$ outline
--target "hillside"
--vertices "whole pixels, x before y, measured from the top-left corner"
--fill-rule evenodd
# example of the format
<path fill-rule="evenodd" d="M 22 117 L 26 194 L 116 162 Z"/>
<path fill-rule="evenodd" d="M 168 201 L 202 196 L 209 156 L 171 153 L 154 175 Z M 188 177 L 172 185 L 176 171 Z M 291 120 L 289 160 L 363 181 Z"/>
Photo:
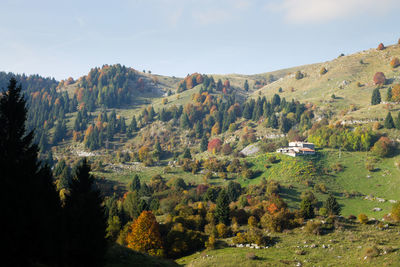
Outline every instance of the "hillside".
<path fill-rule="evenodd" d="M 373 77 L 376 72 L 383 72 L 388 80 L 387 84 L 380 89 L 383 100 L 385 100 L 386 92 L 387 88 L 396 83 L 400 82 L 399 70 L 390 66 L 391 58 L 400 56 L 400 45 L 392 45 L 383 50 L 372 49 L 349 55 L 341 56 L 331 61 L 316 64 L 297 67 L 283 77 L 272 83 L 267 85 L 253 93 L 252 97 L 264 96 L 271 97 L 275 94 L 291 99 L 312 103 L 324 113 L 332 112 L 339 119 L 343 119 L 348 120 L 352 118 L 360 120 L 367 119 L 383 118 L 386 113 L 383 104 L 375 106 L 370 106 L 372 90 L 377 87 L 373 84 Z M 304 74 L 304 78 L 297 80 L 294 75 L 297 70 Z M 326 68 L 327 72 L 324 74 L 320 74 L 321 68 Z M 352 111 L 350 107 L 352 104 L 356 110 Z M 278 88 L 282 88 L 283 92 L 279 93 Z M 337 97 L 334 99 L 330 98 L 333 94 Z"/>

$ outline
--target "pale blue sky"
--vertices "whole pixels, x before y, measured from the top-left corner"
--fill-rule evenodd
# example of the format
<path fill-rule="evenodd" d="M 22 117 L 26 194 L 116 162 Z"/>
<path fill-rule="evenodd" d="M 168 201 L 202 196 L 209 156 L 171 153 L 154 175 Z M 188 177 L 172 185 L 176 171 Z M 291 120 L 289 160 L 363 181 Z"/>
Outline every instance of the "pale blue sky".
<path fill-rule="evenodd" d="M 399 24 L 400 0 L 189 0 L 120 0 L 108 1 L 12 0 L 0 0 L 0 70 L 31 74 L 36 73 L 61 79 L 71 76 L 75 78 L 87 74 L 90 68 L 107 64 L 119 63 L 141 70 L 146 69 L 158 74 L 181 76 L 194 72 L 207 73 L 232 73 L 255 74 L 305 64 L 330 60 L 342 53 L 347 54 L 375 47 L 382 41 L 386 45 L 396 43 L 400 37 Z"/>

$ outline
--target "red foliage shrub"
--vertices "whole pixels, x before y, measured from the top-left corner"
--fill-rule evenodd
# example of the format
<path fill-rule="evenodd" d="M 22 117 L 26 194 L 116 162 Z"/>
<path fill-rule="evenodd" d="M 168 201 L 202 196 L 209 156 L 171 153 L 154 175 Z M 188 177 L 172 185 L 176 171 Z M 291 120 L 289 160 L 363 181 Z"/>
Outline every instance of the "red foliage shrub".
<path fill-rule="evenodd" d="M 377 50 L 384 50 L 385 48 L 385 47 L 383 43 L 380 43 L 377 48 Z"/>
<path fill-rule="evenodd" d="M 375 85 L 384 85 L 386 81 L 386 78 L 383 72 L 378 72 L 374 75 L 373 80 Z"/>
<path fill-rule="evenodd" d="M 208 146 L 208 150 L 209 152 L 213 152 L 215 148 L 216 153 L 217 152 L 219 152 L 222 146 L 222 141 L 220 139 L 216 138 L 209 141 Z"/>
<path fill-rule="evenodd" d="M 199 184 L 196 188 L 196 192 L 198 196 L 199 194 L 199 196 L 204 194 L 207 190 L 208 189 L 208 185 L 203 184 Z"/>

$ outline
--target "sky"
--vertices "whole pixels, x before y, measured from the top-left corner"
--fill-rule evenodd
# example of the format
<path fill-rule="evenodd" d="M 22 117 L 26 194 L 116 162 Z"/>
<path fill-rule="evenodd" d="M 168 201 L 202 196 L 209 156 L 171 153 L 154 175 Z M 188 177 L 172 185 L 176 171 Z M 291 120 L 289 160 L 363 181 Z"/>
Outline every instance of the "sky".
<path fill-rule="evenodd" d="M 58 79 L 77 78 L 88 73 L 91 68 L 118 63 L 140 70 L 150 70 L 156 74 L 183 77 L 189 73 L 222 74 L 232 73 L 255 74 L 301 65 L 331 60 L 342 53 L 348 54 L 376 47 L 381 41 L 386 45 L 397 43 L 400 37 L 399 25 L 400 0 L 212 0 L 115 0 L 111 1 L 71 0 L 0 0 L 0 71 L 41 75 Z"/>

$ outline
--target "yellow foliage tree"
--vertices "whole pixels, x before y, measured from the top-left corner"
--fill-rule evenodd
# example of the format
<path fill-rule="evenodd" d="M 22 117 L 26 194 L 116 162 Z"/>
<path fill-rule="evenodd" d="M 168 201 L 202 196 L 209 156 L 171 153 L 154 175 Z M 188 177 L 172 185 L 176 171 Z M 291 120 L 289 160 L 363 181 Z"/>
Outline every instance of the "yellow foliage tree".
<path fill-rule="evenodd" d="M 159 225 L 157 222 L 155 217 L 151 211 L 143 211 L 139 217 L 134 221 L 130 227 L 130 231 L 126 237 L 126 241 L 128 248 L 155 256 L 163 256 L 163 247 L 161 237 L 159 230 Z"/>

